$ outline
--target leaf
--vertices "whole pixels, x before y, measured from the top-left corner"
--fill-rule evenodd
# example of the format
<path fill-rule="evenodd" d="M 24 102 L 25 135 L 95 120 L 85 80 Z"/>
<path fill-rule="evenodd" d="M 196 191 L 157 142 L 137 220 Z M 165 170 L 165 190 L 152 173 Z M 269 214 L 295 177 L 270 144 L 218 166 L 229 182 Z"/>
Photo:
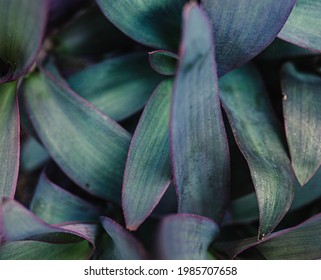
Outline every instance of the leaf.
<path fill-rule="evenodd" d="M 40 49 L 47 19 L 48 0 L 32 0 L 28 1 L 12 0 L 0 0 L 0 83 L 17 79 L 27 72 L 34 62 Z"/>
<path fill-rule="evenodd" d="M 277 0 L 260 1 L 254 0 L 227 0 L 223 1 L 217 0 L 201 0 L 202 3 L 212 22 L 216 51 L 216 59 L 218 67 L 218 75 L 221 76 L 230 71 L 244 64 L 265 49 L 275 38 L 285 23 L 296 1 L 297 0 L 285 0 L 281 1 Z"/>
<path fill-rule="evenodd" d="M 293 168 L 298 179 L 301 185 L 305 185 L 317 171 L 321 163 L 321 133 L 319 130 L 321 123 L 321 118 L 319 111 L 321 104 L 320 88 L 321 86 L 321 78 L 316 75 L 302 72 L 291 63 L 287 63 L 283 68 L 282 75 L 283 105 L 286 134 Z"/>
<path fill-rule="evenodd" d="M 68 222 L 98 222 L 99 210 L 95 206 L 65 190 L 51 182 L 46 175 L 44 171 L 40 177 L 30 205 L 30 210 L 36 215 L 48 223 L 53 224 Z"/>
<path fill-rule="evenodd" d="M 20 151 L 20 132 L 19 111 L 16 94 L 16 82 L 11 82 L 13 83 L 0 84 L 0 155 L 0 197 L 3 196 L 13 197 L 15 193 L 19 169 Z"/>
<path fill-rule="evenodd" d="M 234 71 L 220 79 L 221 100 L 234 134 L 237 143 L 240 149 L 248 163 L 256 192 L 260 213 L 260 218 L 259 239 L 264 238 L 272 232 L 275 227 L 281 220 L 290 207 L 294 194 L 294 175 L 292 170 L 290 161 L 284 148 L 281 128 L 273 111 L 270 105 L 264 85 L 257 71 L 253 66 L 248 65 Z"/>
<path fill-rule="evenodd" d="M 148 63 L 148 56 L 144 53 L 137 53 L 106 60 L 102 62 L 92 66 L 69 77 L 68 82 L 73 89 L 84 98 L 93 104 L 108 116 L 117 121 L 122 120 L 132 115 L 143 108 L 151 94 L 158 84 L 163 78 L 152 71 Z"/>
<path fill-rule="evenodd" d="M 155 51 L 149 52 L 149 61 L 152 68 L 158 73 L 163 75 L 170 76 L 175 75 L 176 71 L 178 56 L 175 54 L 168 51 L 159 50 Z"/>
<path fill-rule="evenodd" d="M 3 198 L 0 205 L 0 235 L 1 239 L 0 254 L 0 259 L 85 259 L 90 257 L 95 247 L 93 243 L 95 231 L 93 226 L 85 225 L 72 225 L 68 226 L 62 227 L 52 226 L 45 223 L 14 200 L 6 198 Z M 75 229 L 79 231 L 78 233 Z"/>
<path fill-rule="evenodd" d="M 125 0 L 121 1 L 107 0 L 98 0 L 96 1 L 100 8 L 107 18 L 119 28 L 123 32 L 128 36 L 141 43 L 150 46 L 161 49 L 176 51 L 178 47 L 180 35 L 181 17 L 182 9 L 187 0 L 164 0 L 160 1 L 156 0 Z"/>
<path fill-rule="evenodd" d="M 102 225 L 112 240 L 112 244 L 108 244 L 109 246 L 104 248 L 104 253 L 105 259 L 132 260 L 140 260 L 147 259 L 148 255 L 143 246 L 127 231 L 113 220 L 106 217 L 102 217 L 101 221 Z"/>
<path fill-rule="evenodd" d="M 29 115 L 36 130 L 42 142 L 51 156 L 65 173 L 75 182 L 87 191 L 95 195 L 105 199 L 109 199 L 120 204 L 121 196 L 121 185 L 130 138 L 129 134 L 118 125 L 68 88 L 65 83 L 43 68 L 40 73 L 36 73 L 26 79 L 24 85 L 24 91 L 23 95 Z"/>
<path fill-rule="evenodd" d="M 209 246 L 219 233 L 219 228 L 213 221 L 207 218 L 200 216 L 189 214 L 176 214 L 165 217 L 161 222 L 158 234 L 158 247 L 162 259 L 191 260 L 203 260 L 208 259 L 207 251 Z"/>
<path fill-rule="evenodd" d="M 320 15 L 321 11 L 321 2 L 318 0 L 298 0 L 293 11 L 278 36 L 282 39 L 307 49 L 321 52 L 321 19 Z"/>
<path fill-rule="evenodd" d="M 191 213 L 209 217 L 219 222 L 223 217 L 229 190 L 229 156 L 227 139 L 222 117 L 219 99 L 214 52 L 212 34 L 206 17 L 201 8 L 194 4 L 189 4 L 184 9 L 184 18 L 183 39 L 181 47 L 180 60 L 175 82 L 171 116 L 170 139 L 173 174 L 178 196 L 178 211 L 182 213 Z"/>
<path fill-rule="evenodd" d="M 171 181 L 172 176 L 171 172 L 169 144 L 168 136 L 169 132 L 169 126 L 170 108 L 172 93 L 172 80 L 166 80 L 160 84 L 146 106 L 131 142 L 126 165 L 123 184 L 122 204 L 127 228 L 131 230 L 136 230 L 139 226 L 150 214 L 158 203 L 168 187 Z"/>

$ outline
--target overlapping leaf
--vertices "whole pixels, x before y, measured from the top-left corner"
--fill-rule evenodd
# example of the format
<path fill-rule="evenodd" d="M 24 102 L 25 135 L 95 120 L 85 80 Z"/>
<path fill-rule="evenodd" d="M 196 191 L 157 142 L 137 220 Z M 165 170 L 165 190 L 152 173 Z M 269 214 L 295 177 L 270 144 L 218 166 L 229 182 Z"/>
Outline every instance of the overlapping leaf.
<path fill-rule="evenodd" d="M 219 233 L 219 227 L 211 220 L 200 216 L 188 214 L 176 214 L 165 217 L 161 222 L 158 235 L 158 247 L 161 259 L 194 260 L 208 259 L 207 251 L 209 246 L 217 236 Z"/>
<path fill-rule="evenodd" d="M 93 104 L 108 116 L 117 121 L 122 120 L 140 110 L 145 104 L 153 91 L 162 78 L 151 69 L 148 63 L 148 58 L 146 54 L 142 53 L 138 53 L 107 60 L 86 69 L 70 77 L 67 81 L 73 89 L 83 97 Z"/>
<path fill-rule="evenodd" d="M 102 198 L 111 200 L 120 203 L 121 195 L 121 185 L 130 138 L 129 134 L 118 125 L 68 88 L 64 82 L 55 77 L 43 68 L 40 73 L 36 73 L 25 80 L 23 96 L 33 124 L 42 142 L 52 157 L 69 177 L 86 190 Z"/>
<path fill-rule="evenodd" d="M 1 0 L 0 5 L 0 83 L 16 79 L 23 75 L 32 65 L 35 60 L 41 45 L 46 23 L 48 0 L 32 0 L 28 1 L 12 0 Z"/>
<path fill-rule="evenodd" d="M 136 130 L 131 143 L 127 160 L 123 184 L 123 195 L 122 200 L 127 229 L 136 230 L 139 225 L 145 220 L 155 207 L 163 195 L 171 181 L 171 173 L 169 143 L 169 128 L 170 108 L 172 93 L 172 80 L 166 80 L 160 84 L 146 106 Z"/>
<path fill-rule="evenodd" d="M 278 36 L 282 39 L 290 42 L 304 48 L 321 52 L 321 19 L 320 15 L 321 11 L 321 2 L 318 0 L 298 0 L 293 11 Z"/>
<path fill-rule="evenodd" d="M 212 43 L 212 32 L 205 14 L 195 3 L 185 6 L 184 17 L 183 39 L 181 47 L 180 60 L 176 77 L 172 105 L 170 136 L 171 151 L 174 180 L 177 187 L 178 197 L 178 208 L 179 212 L 196 214 L 213 218 L 216 222 L 222 219 L 229 189 L 229 156 L 227 140 L 221 113 L 218 90 L 214 49 Z"/>
<path fill-rule="evenodd" d="M 306 184 L 318 169 L 321 163 L 321 134 L 320 130 L 321 120 L 320 110 L 321 106 L 321 77 L 314 74 L 302 72 L 296 68 L 294 64 L 288 63 L 283 67 L 282 86 L 284 96 L 283 101 L 284 116 L 287 139 L 292 162 L 292 166 L 301 185 Z"/>
<path fill-rule="evenodd" d="M 230 73 L 220 80 L 221 100 L 227 115 L 237 142 L 240 149 L 248 163 L 255 188 L 257 196 L 260 213 L 260 219 L 259 238 L 264 238 L 273 230 L 287 212 L 293 199 L 294 193 L 294 176 L 289 159 L 284 146 L 280 126 L 270 106 L 264 85 L 257 71 L 254 67 L 247 65 Z"/>
<path fill-rule="evenodd" d="M 170 76 L 174 75 L 176 73 L 176 69 L 178 56 L 175 54 L 171 52 L 167 51 L 158 50 L 149 53 L 149 59 L 151 67 L 157 72 L 163 75 Z"/>
<path fill-rule="evenodd" d="M 10 83 L 2 84 L 0 86 L 0 163 L 1 161 L 0 170 L 0 196 L 8 196 L 13 197 L 15 193 L 18 174 L 19 167 L 20 147 L 20 131 L 19 112 L 16 94 L 16 85 L 15 81 Z"/>

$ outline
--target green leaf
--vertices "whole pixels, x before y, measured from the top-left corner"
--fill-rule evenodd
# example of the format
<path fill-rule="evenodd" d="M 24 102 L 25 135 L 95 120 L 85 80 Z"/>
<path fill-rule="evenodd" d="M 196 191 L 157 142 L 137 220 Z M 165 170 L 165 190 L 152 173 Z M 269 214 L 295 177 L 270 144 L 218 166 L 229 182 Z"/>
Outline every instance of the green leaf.
<path fill-rule="evenodd" d="M 286 41 L 290 42 L 299 46 L 310 50 L 321 51 L 321 16 L 320 18 L 321 10 L 321 4 L 320 0 L 298 0 L 293 11 L 278 36 L 282 39 Z"/>
<path fill-rule="evenodd" d="M 156 50 L 158 51 L 153 51 L 149 53 L 149 61 L 151 66 L 157 73 L 168 76 L 172 76 L 175 75 L 178 61 L 178 56 L 172 52 L 160 50 Z"/>
<path fill-rule="evenodd" d="M 266 90 L 260 77 L 257 71 L 254 67 L 247 65 L 232 72 L 224 77 L 220 80 L 221 100 L 228 117 L 231 126 L 237 143 L 240 149 L 248 163 L 256 192 L 260 211 L 260 218 L 259 239 L 263 238 L 270 234 L 286 213 L 290 207 L 294 194 L 294 175 L 292 170 L 290 161 L 284 148 L 282 134 L 280 125 L 270 105 Z"/>
<path fill-rule="evenodd" d="M 292 63 L 287 63 L 284 67 L 282 73 L 283 106 L 286 132 L 287 139 L 293 168 L 298 179 L 301 185 L 305 185 L 317 171 L 321 163 L 321 131 L 320 133 L 321 118 L 320 114 L 321 100 L 320 90 L 321 86 L 321 77 L 310 73 L 305 73 L 299 70 Z"/>
<path fill-rule="evenodd" d="M 208 259 L 207 251 L 209 246 L 218 235 L 219 233 L 219 228 L 213 221 L 207 218 L 200 216 L 188 214 L 176 214 L 165 217 L 161 222 L 158 234 L 158 247 L 161 259 L 191 260 L 203 260 Z"/>
<path fill-rule="evenodd" d="M 0 0 L 0 79 L 0 83 L 17 79 L 27 72 L 34 62 L 36 58 L 37 54 L 40 49 L 47 19 L 48 0 L 31 0 L 27 1 L 13 0 Z"/>
<path fill-rule="evenodd" d="M 218 66 L 218 75 L 220 76 L 242 65 L 254 57 L 266 48 L 275 38 L 285 23 L 291 12 L 296 0 L 267 0 L 263 1 L 251 0 L 200 0 L 211 19 L 215 38 L 216 58 Z"/>
<path fill-rule="evenodd" d="M 154 89 L 163 78 L 152 70 L 148 63 L 148 56 L 144 53 L 137 53 L 106 60 L 77 73 L 68 78 L 68 82 L 73 89 L 84 98 L 94 105 L 111 118 L 117 121 L 122 120 L 132 115 L 143 108 Z"/>
<path fill-rule="evenodd" d="M 24 85 L 24 91 L 23 96 L 33 124 L 42 142 L 51 156 L 68 176 L 80 186 L 94 195 L 120 203 L 121 197 L 121 185 L 130 138 L 129 134 L 118 125 L 68 88 L 65 82 L 54 76 L 49 71 L 42 69 L 40 73 L 36 73 L 26 79 Z"/>
<path fill-rule="evenodd" d="M 172 80 L 166 80 L 160 84 L 146 106 L 132 140 L 129 151 L 124 175 L 122 203 L 127 228 L 131 230 L 136 230 L 139 226 L 149 215 L 158 203 L 168 187 L 171 181 L 171 172 L 169 142 L 168 138 L 169 130 L 170 107 L 172 94 Z"/>
<path fill-rule="evenodd" d="M 114 221 L 106 217 L 102 217 L 101 221 L 104 228 L 107 233 L 111 239 L 106 245 L 103 249 L 103 259 L 126 260 L 140 260 L 147 259 L 148 255 L 141 243 L 137 241 L 135 237 Z"/>
<path fill-rule="evenodd" d="M 50 181 L 44 171 L 40 177 L 34 194 L 30 206 L 30 210 L 36 215 L 48 223 L 52 224 L 68 222 L 98 222 L 99 210 L 93 205 L 84 200 L 61 188 Z"/>
<path fill-rule="evenodd" d="M 188 1 L 186 0 L 161 0 L 124 0 L 120 1 L 108 0 L 96 0 L 99 6 L 106 17 L 128 36 L 143 44 L 157 48 L 162 49 L 177 51 L 180 35 L 181 17 L 183 5 Z"/>
<path fill-rule="evenodd" d="M 20 131 L 19 112 L 16 94 L 16 82 L 11 82 L 13 83 L 0 84 L 0 160 L 1 164 L 0 167 L 0 196 L 8 196 L 13 197 L 15 193 L 19 169 L 20 153 Z"/>
<path fill-rule="evenodd" d="M 214 55 L 212 32 L 205 14 L 196 4 L 188 4 L 184 10 L 184 18 L 183 39 L 181 47 L 180 60 L 175 82 L 171 116 L 170 139 L 174 181 L 177 188 L 178 198 L 178 211 L 182 213 L 191 213 L 209 217 L 219 222 L 223 217 L 229 189 L 229 156 L 227 139 L 222 117 L 218 92 L 218 85 Z"/>

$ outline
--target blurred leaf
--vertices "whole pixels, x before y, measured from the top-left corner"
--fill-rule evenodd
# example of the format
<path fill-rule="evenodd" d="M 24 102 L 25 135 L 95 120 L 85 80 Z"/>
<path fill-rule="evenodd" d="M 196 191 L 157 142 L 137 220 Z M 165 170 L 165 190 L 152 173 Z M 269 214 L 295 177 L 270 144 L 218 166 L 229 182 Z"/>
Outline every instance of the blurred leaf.
<path fill-rule="evenodd" d="M 13 83 L 0 84 L 0 160 L 1 164 L 0 167 L 0 196 L 8 196 L 13 197 L 15 193 L 19 169 L 20 149 L 20 133 L 19 110 L 16 95 L 16 82 L 11 82 Z"/>
<path fill-rule="evenodd" d="M 284 115 L 286 134 L 292 161 L 292 165 L 296 175 L 301 185 L 305 185 L 311 178 L 318 169 L 321 163 L 321 133 L 320 129 L 321 121 L 320 109 L 321 105 L 321 97 L 320 93 L 321 83 L 321 77 L 314 74 L 305 73 L 300 71 L 292 63 L 287 63 L 284 67 L 282 73 L 282 87 L 284 95 L 283 102 Z"/>
<path fill-rule="evenodd" d="M 216 68 L 210 28 L 206 16 L 196 4 L 190 4 L 184 8 L 184 24 L 180 58 L 174 89 L 174 94 L 172 104 L 170 135 L 171 154 L 172 158 L 174 181 L 177 187 L 178 199 L 178 211 L 182 213 L 191 213 L 209 217 L 219 222 L 223 218 L 229 189 L 229 158 L 228 145 L 219 101 Z"/>
<path fill-rule="evenodd" d="M 176 214 L 165 217 L 161 222 L 158 234 L 158 248 L 162 259 L 191 260 L 203 260 L 208 259 L 207 251 L 209 246 L 219 233 L 219 228 L 213 221 L 207 218 L 200 216 L 188 214 Z"/>
<path fill-rule="evenodd" d="M 290 207 L 294 194 L 294 176 L 289 159 L 283 144 L 282 134 L 280 125 L 270 105 L 266 90 L 260 77 L 257 71 L 253 66 L 248 65 L 234 71 L 220 79 L 221 101 L 226 112 L 236 140 L 240 149 L 248 163 L 258 199 L 258 203 L 260 211 L 260 219 L 259 238 L 263 238 L 270 234 L 286 213 Z"/>
<path fill-rule="evenodd" d="M 34 62 L 36 58 L 37 54 L 41 47 L 42 39 L 45 29 L 47 17 L 48 1 L 46 0 L 31 0 L 27 1 L 15 0 L 0 0 L 0 79 L 0 83 L 17 79 L 27 72 Z"/>
<path fill-rule="evenodd" d="M 286 41 L 290 42 L 304 48 L 317 51 L 321 51 L 321 15 L 321 4 L 320 0 L 297 0 L 295 7 L 289 18 L 284 26 L 278 36 L 282 39 Z"/>
<path fill-rule="evenodd" d="M 169 128 L 170 108 L 172 93 L 172 80 L 166 80 L 160 84 L 147 104 L 137 127 L 130 146 L 124 176 L 122 198 L 122 204 L 127 228 L 131 230 L 136 230 L 139 226 L 150 214 L 158 203 L 168 187 L 171 181 L 172 174 L 171 173 L 169 139 L 168 141 Z"/>
<path fill-rule="evenodd" d="M 56 185 L 50 181 L 44 171 L 40 177 L 29 209 L 36 215 L 48 223 L 52 224 L 68 222 L 98 222 L 99 210 L 93 205 Z"/>
<path fill-rule="evenodd" d="M 127 260 L 140 260 L 147 259 L 148 255 L 141 243 L 138 242 L 129 232 L 114 221 L 106 217 L 102 217 L 102 225 L 112 240 L 108 245 L 103 248 L 104 252 L 101 259 Z"/>
<path fill-rule="evenodd" d="M 90 67 L 69 77 L 68 82 L 73 89 L 83 97 L 93 104 L 112 119 L 119 121 L 124 119 L 132 115 L 143 108 L 149 97 L 158 84 L 163 78 L 152 70 L 148 63 L 148 56 L 144 53 L 137 53 L 106 60 Z"/>
<path fill-rule="evenodd" d="M 218 75 L 220 76 L 242 65 L 254 57 L 267 47 L 275 38 L 285 23 L 296 1 L 297 0 L 270 0 L 266 1 L 248 0 L 223 0 L 201 0 L 212 22 L 213 30 L 215 41 L 216 57 L 218 68 Z"/>
<path fill-rule="evenodd" d="M 77 95 L 67 87 L 65 82 L 54 76 L 48 70 L 42 69 L 40 73 L 36 73 L 26 79 L 24 85 L 24 100 L 34 126 L 42 142 L 51 156 L 68 176 L 83 188 L 94 195 L 120 203 L 121 195 L 121 185 L 130 138 L 129 134 L 116 123 L 101 113 L 83 99 Z"/>
<path fill-rule="evenodd" d="M 170 76 L 175 75 L 178 61 L 178 56 L 175 54 L 168 51 L 158 50 L 149 53 L 149 61 L 152 68 L 158 73 L 163 75 Z"/>
<path fill-rule="evenodd" d="M 107 0 L 96 0 L 99 6 L 106 17 L 128 36 L 143 44 L 161 49 L 176 51 L 179 44 L 182 9 L 187 0 L 161 0 L 125 0 L 121 1 Z"/>

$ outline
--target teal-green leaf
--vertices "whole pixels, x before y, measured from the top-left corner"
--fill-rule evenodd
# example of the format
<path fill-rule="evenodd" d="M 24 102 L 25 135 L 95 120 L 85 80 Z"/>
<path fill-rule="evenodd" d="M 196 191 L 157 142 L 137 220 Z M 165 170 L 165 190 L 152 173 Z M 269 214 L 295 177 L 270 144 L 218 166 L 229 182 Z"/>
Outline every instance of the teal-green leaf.
<path fill-rule="evenodd" d="M 95 65 L 89 67 L 75 74 L 68 78 L 68 82 L 72 88 L 80 95 L 94 105 L 108 116 L 117 121 L 125 119 L 143 108 L 148 99 L 158 84 L 163 78 L 151 69 L 148 62 L 148 55 L 144 53 L 134 53 L 131 54 L 106 60 Z"/>
<path fill-rule="evenodd" d="M 212 32 L 206 16 L 202 9 L 194 3 L 185 6 L 183 16 L 184 20 L 183 39 L 180 49 L 180 60 L 175 81 L 171 115 L 170 136 L 171 153 L 174 179 L 178 195 L 178 211 L 182 213 L 190 213 L 209 217 L 219 222 L 223 217 L 229 190 L 230 165 L 227 139 L 221 112 L 214 50 Z"/>
<path fill-rule="evenodd" d="M 257 196 L 260 213 L 260 219 L 259 238 L 263 238 L 270 234 L 286 213 L 290 207 L 294 194 L 294 181 L 295 179 L 291 164 L 284 146 L 281 127 L 272 109 L 263 83 L 256 69 L 252 66 L 246 65 L 221 78 L 220 82 L 221 98 L 223 106 L 226 112 L 237 143 L 240 149 L 248 163 Z"/>
<path fill-rule="evenodd" d="M 291 63 L 287 63 L 284 67 L 282 73 L 283 107 L 286 132 L 287 139 L 293 168 L 298 179 L 301 185 L 305 185 L 317 171 L 321 163 L 321 134 L 320 130 L 321 120 L 320 110 L 321 106 L 321 77 L 311 73 L 305 73 L 297 69 L 295 65 Z"/>
<path fill-rule="evenodd" d="M 48 0 L 31 0 L 27 1 L 13 0 L 0 0 L 0 79 L 0 83 L 17 79 L 23 75 L 32 65 L 36 58 L 37 54 L 40 49 L 47 19 Z"/>
<path fill-rule="evenodd" d="M 163 218 L 159 227 L 157 243 L 161 259 L 191 260 L 204 260 L 208 259 L 207 249 L 210 245 L 219 234 L 219 228 L 213 221 L 207 218 L 200 216 L 189 214 L 175 214 Z"/>
<path fill-rule="evenodd" d="M 32 122 L 42 142 L 51 156 L 68 176 L 80 186 L 91 193 L 104 199 L 108 199 L 120 204 L 121 196 L 121 187 L 126 158 L 130 140 L 130 135 L 116 123 L 104 115 L 93 106 L 80 97 L 67 87 L 65 82 L 54 76 L 48 70 L 42 69 L 40 73 L 36 73 L 26 79 L 24 83 L 24 89 L 23 96 Z"/>
<path fill-rule="evenodd" d="M 1 161 L 0 170 L 0 197 L 3 196 L 13 197 L 15 193 L 19 169 L 20 153 L 20 125 L 18 104 L 16 94 L 16 82 L 10 82 L 12 83 L 0 84 L 0 163 Z"/>
<path fill-rule="evenodd" d="M 134 0 L 124 0 L 120 1 L 110 0 L 96 0 L 102 11 L 109 20 L 128 36 L 143 44 L 161 49 L 176 51 L 179 45 L 181 20 L 182 9 L 187 0 Z"/>
<path fill-rule="evenodd" d="M 168 134 L 169 136 L 169 128 L 170 108 L 172 93 L 172 80 L 166 80 L 160 84 L 147 104 L 137 127 L 130 146 L 126 166 L 123 184 L 122 203 L 127 228 L 131 230 L 136 230 L 141 223 L 146 219 L 153 210 L 165 192 L 171 181 L 171 177 L 170 152 Z"/>
<path fill-rule="evenodd" d="M 282 39 L 290 42 L 304 48 L 321 52 L 321 16 L 320 18 L 321 10 L 321 0 L 298 0 L 290 16 L 278 36 Z"/>
<path fill-rule="evenodd" d="M 157 73 L 168 76 L 172 76 L 175 75 L 178 61 L 178 56 L 172 52 L 160 50 L 156 50 L 158 51 L 153 51 L 149 53 L 149 61 L 151 66 Z"/>

